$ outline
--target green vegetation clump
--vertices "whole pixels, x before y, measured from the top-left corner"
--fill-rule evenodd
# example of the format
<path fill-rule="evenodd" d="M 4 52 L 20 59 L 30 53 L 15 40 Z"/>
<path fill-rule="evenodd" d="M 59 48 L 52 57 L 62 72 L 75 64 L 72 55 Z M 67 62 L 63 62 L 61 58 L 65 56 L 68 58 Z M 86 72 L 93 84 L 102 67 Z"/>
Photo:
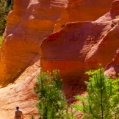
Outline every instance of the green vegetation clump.
<path fill-rule="evenodd" d="M 1 48 L 3 36 L 0 36 L 0 46 Z"/>
<path fill-rule="evenodd" d="M 6 18 L 9 12 L 12 8 L 13 4 L 13 0 L 0 0 L 0 35 L 1 37 L 3 33 L 6 25 Z"/>
<path fill-rule="evenodd" d="M 82 111 L 83 113 L 83 119 L 119 119 L 119 79 L 112 79 L 104 75 L 104 70 L 101 66 L 98 70 L 89 71 L 86 73 L 90 76 L 88 82 L 85 82 L 87 86 L 87 93 L 83 96 L 76 96 L 76 99 L 82 102 L 82 104 L 74 104 L 73 106 L 73 110 Z M 69 107 L 67 103 L 66 99 L 62 91 L 62 81 L 60 78 L 59 71 L 55 70 L 52 75 L 50 72 L 42 72 L 42 70 L 39 76 L 38 75 L 37 86 L 35 87 L 35 91 L 38 96 L 38 101 L 37 105 L 39 112 L 40 117 L 37 119 L 76 119 L 76 118 L 72 112 L 73 111 L 69 111 Z M 34 119 L 33 115 L 31 118 Z"/>
<path fill-rule="evenodd" d="M 13 0 L 0 0 L 0 47 L 1 47 L 3 35 L 4 30 L 6 26 L 6 18 L 10 10 L 12 9 L 13 5 Z"/>
<path fill-rule="evenodd" d="M 83 119 L 119 119 L 119 79 L 111 79 L 108 77 L 104 76 L 104 72 L 102 67 L 101 66 L 98 70 L 92 71 L 87 72 L 88 75 L 92 77 L 89 78 L 89 82 L 86 82 L 87 88 L 87 95 L 83 96 L 84 97 L 76 96 L 76 99 L 82 101 L 82 105 L 74 105 L 74 108 L 83 112 L 84 116 Z"/>
<path fill-rule="evenodd" d="M 39 111 L 39 115 L 40 115 L 39 119 L 74 119 L 73 113 L 69 113 L 68 106 L 65 96 L 62 91 L 62 80 L 60 79 L 60 75 L 58 70 L 54 70 L 52 75 L 50 72 L 42 72 L 41 70 L 41 72 L 37 79 L 37 86 L 35 88 L 35 92 L 37 93 L 38 97 L 38 101 L 37 106 Z M 34 119 L 33 115 L 32 118 L 33 119 Z"/>

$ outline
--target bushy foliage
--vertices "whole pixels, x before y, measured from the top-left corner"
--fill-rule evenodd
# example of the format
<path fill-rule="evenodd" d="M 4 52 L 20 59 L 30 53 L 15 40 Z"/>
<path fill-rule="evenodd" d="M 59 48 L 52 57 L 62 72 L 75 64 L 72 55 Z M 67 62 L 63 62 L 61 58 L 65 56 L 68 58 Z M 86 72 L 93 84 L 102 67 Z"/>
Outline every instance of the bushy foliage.
<path fill-rule="evenodd" d="M 86 82 L 87 88 L 87 95 L 83 96 L 84 97 L 76 96 L 76 100 L 77 99 L 82 101 L 82 105 L 74 105 L 74 107 L 78 110 L 82 111 L 84 114 L 84 119 L 119 119 L 119 79 L 115 79 L 115 80 L 109 78 L 105 76 L 104 77 L 104 72 L 102 67 L 101 66 L 98 70 L 92 71 L 87 72 L 87 74 L 91 76 L 89 79 L 89 82 Z"/>
<path fill-rule="evenodd" d="M 65 97 L 62 91 L 62 80 L 60 79 L 60 75 L 58 70 L 54 70 L 53 72 L 53 76 L 50 72 L 42 72 L 41 70 L 41 72 L 37 79 L 37 86 L 35 88 L 35 92 L 37 93 L 38 97 L 38 101 L 37 106 L 39 111 L 39 115 L 40 115 L 39 119 L 73 119 L 74 117 L 72 113 L 71 112 L 69 113 L 68 109 L 68 105 Z M 33 119 L 33 117 L 31 118 Z"/>
<path fill-rule="evenodd" d="M 1 47 L 3 36 L 0 36 L 0 47 Z"/>
<path fill-rule="evenodd" d="M 3 33 L 5 28 L 6 22 L 6 18 L 8 14 L 8 13 L 12 8 L 13 4 L 13 0 L 0 0 L 0 37 Z"/>

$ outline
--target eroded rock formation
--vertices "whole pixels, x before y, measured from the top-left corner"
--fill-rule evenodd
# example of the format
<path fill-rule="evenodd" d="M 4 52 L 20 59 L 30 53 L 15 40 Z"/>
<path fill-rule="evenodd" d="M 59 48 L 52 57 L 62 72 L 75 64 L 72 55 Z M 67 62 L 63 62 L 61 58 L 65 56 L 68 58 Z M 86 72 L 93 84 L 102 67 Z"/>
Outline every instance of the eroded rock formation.
<path fill-rule="evenodd" d="M 1 53 L 0 72 L 0 79 L 1 85 L 5 85 L 9 83 L 14 81 L 17 76 L 26 68 L 34 57 L 38 54 L 39 54 L 39 49 L 43 38 L 46 37 L 53 32 L 55 22 L 59 19 L 65 7 L 67 7 L 67 0 L 61 0 L 63 1 L 57 0 L 47 0 L 49 1 L 43 0 L 34 0 L 30 1 L 28 0 L 24 1 L 18 0 L 14 0 L 14 6 L 13 10 L 9 15 L 7 21 L 7 26 L 6 28 L 4 40 L 2 46 Z"/>
<path fill-rule="evenodd" d="M 38 116 L 38 112 L 36 107 L 37 97 L 35 93 L 34 92 L 34 87 L 36 84 L 36 78 L 40 71 L 40 67 L 39 56 L 37 55 L 32 61 L 28 68 L 25 69 L 25 70 L 18 78 L 14 83 L 15 84 L 10 84 L 6 87 L 0 89 L 0 113 L 1 111 L 0 119 L 7 119 L 9 116 L 9 119 L 13 119 L 14 118 L 14 114 L 16 106 L 19 106 L 21 111 L 23 111 L 24 117 L 26 119 L 30 119 L 31 115 Z"/>
<path fill-rule="evenodd" d="M 29 119 L 31 115 L 37 115 L 37 111 L 35 105 L 37 98 L 33 91 L 33 89 L 36 83 L 36 77 L 40 71 L 39 72 L 39 67 L 42 66 L 43 70 L 47 70 L 60 69 L 63 80 L 64 86 L 63 90 L 64 90 L 68 100 L 71 102 L 73 98 L 72 97 L 80 92 L 81 94 L 84 89 L 84 80 L 87 80 L 87 76 L 84 75 L 85 71 L 92 69 L 97 69 L 100 62 L 105 67 L 105 74 L 109 76 L 116 76 L 119 70 L 118 65 L 118 51 L 116 57 L 115 53 L 119 47 L 119 20 L 115 19 L 119 14 L 118 8 L 119 4 L 119 0 L 114 1 L 112 5 L 111 10 L 109 7 L 113 0 L 70 0 L 68 5 L 68 0 L 25 0 L 27 1 L 19 0 L 14 0 L 14 6 L 13 10 L 8 16 L 7 22 L 7 26 L 5 31 L 4 38 L 1 51 L 0 68 L 0 85 L 4 86 L 10 83 L 12 84 L 0 89 L 0 119 L 12 119 L 14 115 L 14 111 L 16 106 L 20 106 L 24 113 L 25 119 Z M 115 73 L 111 74 L 112 70 L 113 68 Z M 55 33 L 52 31 L 59 31 Z M 105 13 L 110 10 L 110 12 Z"/>
<path fill-rule="evenodd" d="M 110 63 L 109 62 L 105 69 L 105 75 L 115 79 L 116 78 L 118 77 L 119 69 L 119 50 L 117 50 L 116 53 L 115 57 L 114 57 Z"/>
<path fill-rule="evenodd" d="M 55 27 L 54 31 L 58 31 L 59 30 L 63 27 L 65 23 L 69 22 L 86 21 L 93 21 L 95 20 L 106 13 L 107 12 L 109 11 L 111 4 L 113 0 L 69 0 L 69 4 L 67 8 L 63 13 L 61 17 L 57 22 L 55 26 Z"/>
<path fill-rule="evenodd" d="M 0 72 L 0 77 L 1 85 L 5 85 L 9 83 L 9 82 L 13 82 L 17 77 L 29 64 L 32 59 L 38 54 L 39 54 L 39 49 L 43 38 L 46 37 L 54 31 L 56 31 L 60 29 L 64 26 L 64 23 L 68 22 L 86 20 L 94 20 L 100 16 L 108 11 L 111 3 L 113 0 L 100 1 L 98 0 L 94 1 L 86 0 L 80 0 L 72 1 L 64 0 L 31 0 L 33 1 L 26 0 L 25 2 L 20 0 L 15 0 L 14 2 L 14 6 L 13 10 L 9 15 L 7 21 L 7 25 L 4 39 L 1 51 Z M 61 19 L 58 21 L 64 21 L 63 23 L 61 22 L 59 27 L 58 22 L 57 24 L 58 19 Z"/>
<path fill-rule="evenodd" d="M 102 64 L 104 68 L 110 61 L 111 61 L 115 54 L 115 51 L 118 49 L 119 45 L 119 33 L 119 20 L 115 19 L 119 13 L 118 14 L 118 9 L 115 13 L 115 5 L 118 6 L 119 2 L 116 1 L 116 5 L 114 1 L 112 5 L 111 11 L 106 14 L 95 21 L 81 22 L 69 23 L 65 25 L 63 29 L 58 32 L 54 33 L 44 40 L 41 46 L 41 53 L 42 57 L 41 64 L 44 70 L 47 70 L 60 69 L 62 78 L 64 79 L 64 88 L 69 87 L 71 87 L 71 89 L 67 91 L 66 90 L 66 95 L 71 96 L 71 92 L 75 86 L 76 91 L 77 91 L 76 87 L 77 83 L 79 85 L 83 85 L 87 77 L 84 73 L 89 70 L 98 68 L 99 64 Z"/>

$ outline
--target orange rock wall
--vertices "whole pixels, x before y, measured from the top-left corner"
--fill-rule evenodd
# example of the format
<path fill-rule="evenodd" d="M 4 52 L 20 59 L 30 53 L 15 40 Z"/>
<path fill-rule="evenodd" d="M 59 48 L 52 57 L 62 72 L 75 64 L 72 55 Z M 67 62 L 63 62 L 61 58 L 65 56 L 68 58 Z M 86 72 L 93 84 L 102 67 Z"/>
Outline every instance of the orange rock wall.
<path fill-rule="evenodd" d="M 8 84 L 10 85 L 0 89 L 0 119 L 13 119 L 15 108 L 16 106 L 20 106 L 24 113 L 25 119 L 29 119 L 31 115 L 36 115 L 37 117 L 38 113 L 35 106 L 37 98 L 33 91 L 33 89 L 36 83 L 36 76 L 38 75 L 41 65 L 45 71 L 47 70 L 60 69 L 63 80 L 64 87 L 63 88 L 69 102 L 74 101 L 73 96 L 77 94 L 82 93 L 85 89 L 84 84 L 84 80 L 88 79 L 87 75 L 84 75 L 85 71 L 92 69 L 97 69 L 99 62 L 105 67 L 105 75 L 115 77 L 119 70 L 118 62 L 119 58 L 118 59 L 119 35 L 119 23 L 118 19 L 115 19 L 119 14 L 118 8 L 119 4 L 119 0 L 114 1 L 111 8 L 110 8 L 112 0 L 69 0 L 69 4 L 67 0 L 14 0 L 14 5 L 13 9 L 8 16 L 7 21 L 7 26 L 4 34 L 4 38 L 1 50 L 0 67 L 0 85 L 4 86 Z M 57 31 L 59 32 L 53 33 L 53 32 Z M 115 56 L 116 50 L 117 52 Z M 107 13 L 105 12 L 110 11 Z"/>
<path fill-rule="evenodd" d="M 64 12 L 61 17 L 57 22 L 55 26 L 54 32 L 55 31 L 57 31 L 61 29 L 64 24 L 68 22 L 85 21 L 91 21 L 95 20 L 101 16 L 103 15 L 110 10 L 111 4 L 113 0 L 77 0 L 73 1 L 75 0 L 70 0 L 69 3 L 68 7 L 67 8 Z"/>
<path fill-rule="evenodd" d="M 33 1 L 26 0 L 25 2 L 20 0 L 14 0 L 14 5 L 13 9 L 8 16 L 7 21 L 7 25 L 1 51 L 0 71 L 0 83 L 1 85 L 5 85 L 9 83 L 14 81 L 20 74 L 29 64 L 36 55 L 39 54 L 39 49 L 43 38 L 46 37 L 53 32 L 55 22 L 59 19 L 65 7 L 67 7 L 67 0 L 61 0 L 63 1 L 56 0 L 50 1 L 52 0 L 47 1 L 43 0 L 42 1 L 38 0 L 31 0 Z"/>
<path fill-rule="evenodd" d="M 119 27 L 118 29 L 119 24 L 119 20 L 115 19 L 119 12 L 115 12 L 117 13 L 115 15 L 114 5 L 119 6 L 113 2 L 111 11 L 106 14 L 95 21 L 69 23 L 64 26 L 60 31 L 53 34 L 46 38 L 41 45 L 41 59 L 42 57 L 41 64 L 45 72 L 47 70 L 60 69 L 62 78 L 64 79 L 64 87 L 74 87 L 74 84 L 78 83 L 79 85 L 83 85 L 85 79 L 86 81 L 87 77 L 84 73 L 89 70 L 96 69 L 98 68 L 99 64 L 102 64 L 104 68 L 113 58 L 117 49 L 119 48 Z M 70 93 L 69 92 L 68 97 L 69 97 Z M 117 3 L 119 4 L 119 0 Z"/>
<path fill-rule="evenodd" d="M 5 31 L 4 38 L 1 51 L 0 68 L 0 79 L 1 85 L 6 85 L 10 82 L 13 82 L 24 70 L 29 64 L 36 55 L 39 54 L 40 45 L 41 45 L 43 38 L 47 37 L 50 34 L 64 27 L 64 23 L 68 22 L 87 20 L 94 20 L 100 16 L 101 15 L 106 13 L 111 5 L 112 0 L 107 0 L 104 2 L 98 0 L 94 1 L 77 0 L 73 1 L 63 0 L 32 0 L 33 1 L 26 0 L 25 2 L 20 0 L 14 0 L 14 5 L 13 9 L 8 16 L 7 21 L 7 26 Z M 97 10 L 99 12 L 94 12 Z M 106 3 L 106 7 L 104 7 L 105 5 Z"/>

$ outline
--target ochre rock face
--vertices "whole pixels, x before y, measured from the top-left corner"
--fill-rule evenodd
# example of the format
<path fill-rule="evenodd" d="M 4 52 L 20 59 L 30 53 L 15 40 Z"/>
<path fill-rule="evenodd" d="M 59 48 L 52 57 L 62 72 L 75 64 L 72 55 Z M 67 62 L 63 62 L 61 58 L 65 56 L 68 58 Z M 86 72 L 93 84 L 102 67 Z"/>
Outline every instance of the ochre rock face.
<path fill-rule="evenodd" d="M 36 107 L 37 97 L 35 93 L 34 92 L 34 87 L 36 84 L 36 78 L 40 71 L 40 65 L 39 58 L 38 54 L 32 61 L 32 62 L 29 66 L 21 75 L 15 82 L 14 84 L 10 84 L 6 87 L 0 89 L 0 110 L 1 114 L 0 115 L 0 119 L 14 119 L 15 109 L 16 111 L 16 106 L 19 106 L 23 113 L 24 117 L 24 119 L 30 119 L 32 115 L 37 116 L 38 116 L 38 111 Z"/>
<path fill-rule="evenodd" d="M 84 80 L 87 80 L 87 75 L 84 75 L 85 71 L 93 69 L 97 69 L 100 62 L 105 68 L 105 74 L 109 76 L 115 77 L 119 71 L 119 59 L 118 55 L 119 41 L 119 23 L 118 19 L 114 19 L 119 15 L 118 8 L 119 4 L 119 0 L 114 1 L 110 10 L 110 12 L 106 13 L 109 9 L 110 4 L 114 0 L 70 0 L 68 5 L 68 0 L 14 0 L 14 8 L 8 16 L 7 21 L 7 26 L 5 31 L 4 38 L 1 51 L 0 68 L 0 85 L 4 86 L 15 80 L 14 84 L 11 84 L 5 87 L 0 89 L 0 119 L 13 119 L 14 115 L 15 107 L 19 105 L 25 115 L 25 119 L 29 119 L 31 115 L 37 115 L 38 114 L 35 106 L 37 98 L 33 91 L 33 89 L 36 84 L 36 76 L 40 73 L 38 72 L 41 65 L 44 71 L 48 70 L 59 69 L 61 73 L 61 77 L 63 78 L 64 90 L 66 95 L 69 102 L 72 102 L 74 95 L 81 93 L 85 90 L 84 84 Z M 55 33 L 52 32 L 58 30 L 59 31 Z M 39 60 L 41 55 L 41 61 Z M 102 17 L 100 16 L 105 13 Z M 66 25 L 63 23 L 67 23 Z M 96 18 L 100 17 L 99 19 Z M 52 35 L 49 34 L 53 33 Z"/>
<path fill-rule="evenodd" d="M 111 62 L 108 63 L 105 69 L 105 70 L 104 74 L 109 77 L 114 78 L 114 79 L 118 77 L 119 71 L 119 49 L 117 49 L 115 57 L 113 58 Z"/>
<path fill-rule="evenodd" d="M 75 1 L 68 2 L 70 3 L 67 9 L 67 11 L 69 15 L 70 21 L 80 21 L 78 20 L 83 21 L 84 21 L 91 20 L 89 21 L 95 20 L 107 12 L 108 12 L 111 6 L 111 4 L 113 0 L 103 0 L 105 1 L 101 0 L 77 0 L 74 2 Z"/>
<path fill-rule="evenodd" d="M 83 74 L 88 70 L 97 69 L 100 63 L 104 67 L 111 61 L 115 54 L 115 51 L 118 49 L 119 45 L 119 21 L 116 19 L 112 20 L 118 15 L 117 13 L 115 17 L 114 15 L 115 11 L 111 10 L 111 11 L 102 17 L 95 21 L 91 22 L 80 22 L 70 23 L 66 24 L 62 30 L 51 35 L 43 41 L 42 45 L 41 46 L 41 58 L 42 56 L 41 64 L 43 68 L 43 70 L 47 70 L 60 69 L 62 78 L 64 79 L 64 91 L 66 87 L 70 87 L 73 89 L 67 91 L 66 92 L 69 97 L 71 91 L 72 90 L 73 90 L 74 86 L 77 92 L 76 85 L 83 85 L 85 80 L 87 79 L 87 76 Z"/>
<path fill-rule="evenodd" d="M 69 0 L 31 0 L 33 1 L 26 0 L 25 2 L 20 0 L 14 0 L 14 5 L 13 9 L 8 16 L 7 21 L 7 25 L 4 36 L 4 40 L 2 46 L 1 52 L 0 67 L 0 85 L 3 85 L 2 86 L 14 81 L 23 70 L 28 66 L 31 61 L 39 52 L 40 47 L 42 40 L 54 31 L 56 31 L 60 29 L 64 26 L 64 22 L 82 20 L 93 20 L 97 18 L 101 15 L 107 12 L 112 1 L 113 0 L 107 0 L 106 2 L 102 2 L 98 0 L 92 2 L 83 0 L 67 1 Z M 59 18 L 60 19 L 63 20 L 63 24 L 62 21 L 59 26 L 57 22 Z M 98 11 L 95 16 L 94 11 L 97 11 L 95 10 L 89 10 L 93 8 L 94 9 L 98 9 Z M 90 11 L 90 16 L 89 14 L 87 11 Z M 84 14 L 85 15 L 81 15 L 83 11 Z M 102 7 L 106 5 L 106 7 Z M 84 13 L 85 10 L 86 13 Z"/>
<path fill-rule="evenodd" d="M 54 32 L 55 31 L 61 30 L 60 29 L 61 27 L 65 25 L 64 24 L 68 22 L 85 21 L 93 21 L 97 19 L 98 18 L 103 15 L 110 10 L 111 4 L 113 0 L 69 0 L 69 4 L 67 8 L 64 12 L 61 17 L 57 22 L 55 26 Z"/>
<path fill-rule="evenodd" d="M 8 16 L 7 22 L 7 26 L 5 32 L 4 40 L 2 46 L 1 52 L 0 71 L 0 85 L 5 85 L 9 83 L 14 81 L 17 76 L 25 69 L 36 55 L 39 54 L 39 49 L 43 38 L 46 37 L 53 32 L 55 21 L 59 19 L 64 8 L 67 7 L 67 0 L 61 0 L 63 1 L 57 0 L 31 0 L 33 1 L 27 0 L 26 1 L 20 0 L 14 0 L 14 5 L 13 10 Z"/>
<path fill-rule="evenodd" d="M 7 87 L 7 88 L 0 89 L 0 94 L 3 94 L 0 97 L 0 106 L 1 106 L 0 110 L 1 114 L 0 119 L 5 119 L 10 118 L 8 119 L 13 119 L 15 114 L 16 106 L 19 106 L 20 108 L 21 111 L 22 109 L 25 119 L 30 119 L 29 115 L 33 115 L 32 114 L 36 115 L 37 111 L 36 107 L 35 106 L 37 101 L 37 97 L 35 93 L 33 91 L 34 86 L 36 82 L 35 79 L 29 79 L 29 78 L 23 82 L 19 84 L 15 84 Z"/>
<path fill-rule="evenodd" d="M 119 0 L 114 0 L 112 3 L 111 9 L 111 13 L 112 11 L 115 16 L 118 15 L 119 15 L 119 8 L 118 10 L 119 6 Z"/>

